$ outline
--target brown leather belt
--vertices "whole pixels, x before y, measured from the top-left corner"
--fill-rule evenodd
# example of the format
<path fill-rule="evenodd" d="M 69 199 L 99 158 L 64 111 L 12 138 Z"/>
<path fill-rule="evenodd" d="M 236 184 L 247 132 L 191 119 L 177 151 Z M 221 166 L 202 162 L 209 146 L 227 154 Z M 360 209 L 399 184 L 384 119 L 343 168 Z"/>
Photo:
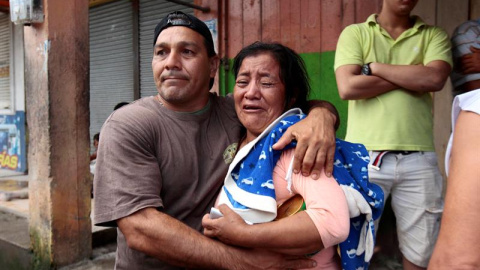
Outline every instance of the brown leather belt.
<path fill-rule="evenodd" d="M 378 171 L 380 169 L 382 162 L 383 157 L 387 154 L 391 154 L 389 153 L 396 154 L 409 155 L 415 153 L 423 153 L 423 151 L 412 151 L 388 150 L 375 150 L 379 152 L 375 159 L 370 165 L 370 167 Z"/>

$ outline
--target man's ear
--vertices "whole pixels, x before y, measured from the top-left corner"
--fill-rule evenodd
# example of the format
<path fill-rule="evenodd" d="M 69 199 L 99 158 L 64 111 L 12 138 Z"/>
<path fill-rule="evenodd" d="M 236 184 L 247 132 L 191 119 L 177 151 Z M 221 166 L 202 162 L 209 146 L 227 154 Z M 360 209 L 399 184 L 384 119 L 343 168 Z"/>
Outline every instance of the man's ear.
<path fill-rule="evenodd" d="M 218 69 L 219 68 L 220 60 L 218 56 L 219 55 L 215 55 L 215 56 L 210 57 L 209 62 L 210 60 L 210 77 L 213 78 L 215 77 Z"/>

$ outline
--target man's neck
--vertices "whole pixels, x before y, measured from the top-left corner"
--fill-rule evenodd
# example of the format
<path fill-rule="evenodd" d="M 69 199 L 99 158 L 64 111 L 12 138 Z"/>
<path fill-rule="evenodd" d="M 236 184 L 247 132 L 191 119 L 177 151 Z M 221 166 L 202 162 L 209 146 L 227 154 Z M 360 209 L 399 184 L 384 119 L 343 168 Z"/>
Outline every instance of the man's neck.
<path fill-rule="evenodd" d="M 413 26 L 413 22 L 410 14 L 401 16 L 394 14 L 390 14 L 382 11 L 376 18 L 377 22 L 384 30 L 388 32 L 393 39 L 397 39 L 402 33 Z"/>
<path fill-rule="evenodd" d="M 172 111 L 178 112 L 179 113 L 198 114 L 202 114 L 202 113 L 210 108 L 210 100 L 209 95 L 208 95 L 201 99 L 197 99 L 194 103 L 186 104 L 181 104 L 171 103 L 163 99 L 159 93 L 155 97 L 159 104 L 164 107 Z"/>

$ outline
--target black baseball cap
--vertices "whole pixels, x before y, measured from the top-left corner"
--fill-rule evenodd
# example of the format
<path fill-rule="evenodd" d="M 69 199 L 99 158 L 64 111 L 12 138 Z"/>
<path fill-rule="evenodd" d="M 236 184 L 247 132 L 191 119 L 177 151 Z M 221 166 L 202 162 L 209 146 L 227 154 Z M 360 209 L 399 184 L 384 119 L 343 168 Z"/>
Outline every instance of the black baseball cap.
<path fill-rule="evenodd" d="M 155 29 L 154 35 L 153 46 L 155 46 L 158 37 L 161 32 L 165 29 L 174 26 L 182 26 L 187 27 L 195 31 L 203 36 L 205 40 L 205 44 L 207 51 L 209 57 L 216 55 L 214 47 L 213 39 L 210 31 L 205 23 L 194 16 L 189 14 L 184 13 L 180 11 L 175 11 L 170 13 L 161 20 L 157 25 Z"/>

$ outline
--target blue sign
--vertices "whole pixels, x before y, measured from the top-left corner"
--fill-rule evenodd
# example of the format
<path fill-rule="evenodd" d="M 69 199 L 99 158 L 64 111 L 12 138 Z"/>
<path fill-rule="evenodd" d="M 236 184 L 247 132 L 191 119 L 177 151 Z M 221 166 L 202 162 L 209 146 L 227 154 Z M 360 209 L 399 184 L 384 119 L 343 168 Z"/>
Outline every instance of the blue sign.
<path fill-rule="evenodd" d="M 25 125 L 25 112 L 21 111 L 17 111 L 15 115 L 0 115 L 0 168 L 13 170 L 21 172 L 26 172 L 27 168 L 26 163 L 26 148 Z"/>

